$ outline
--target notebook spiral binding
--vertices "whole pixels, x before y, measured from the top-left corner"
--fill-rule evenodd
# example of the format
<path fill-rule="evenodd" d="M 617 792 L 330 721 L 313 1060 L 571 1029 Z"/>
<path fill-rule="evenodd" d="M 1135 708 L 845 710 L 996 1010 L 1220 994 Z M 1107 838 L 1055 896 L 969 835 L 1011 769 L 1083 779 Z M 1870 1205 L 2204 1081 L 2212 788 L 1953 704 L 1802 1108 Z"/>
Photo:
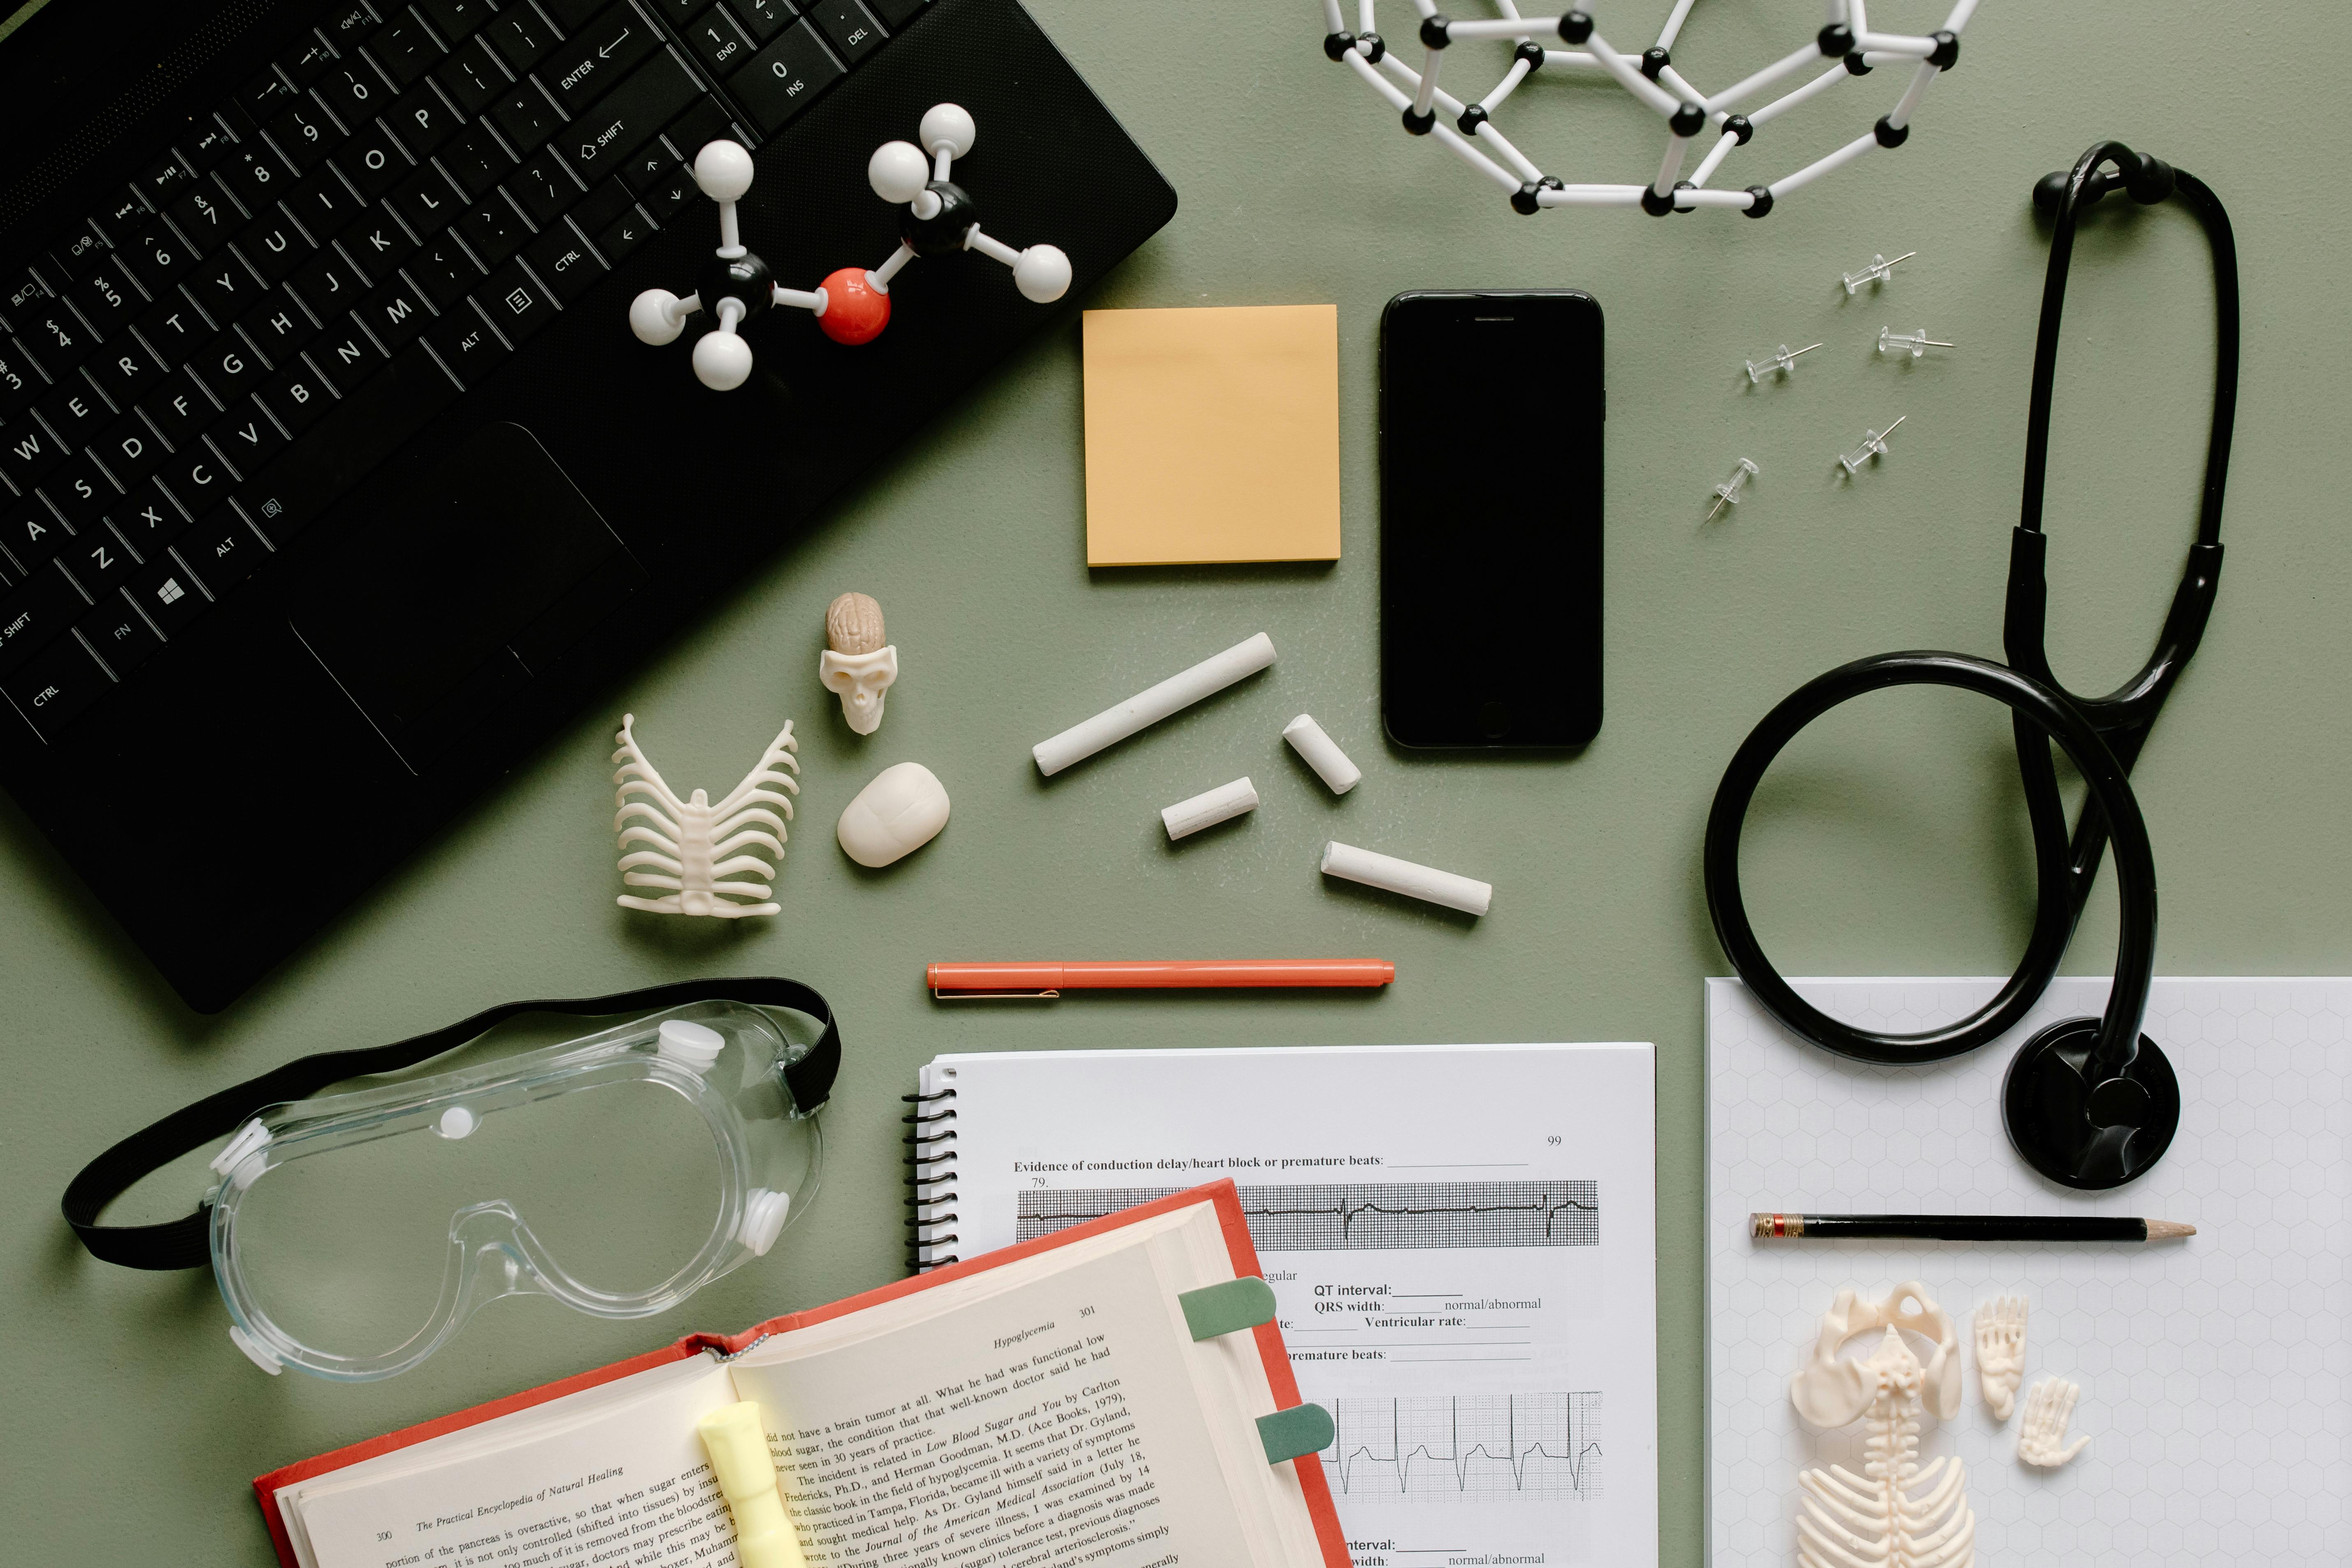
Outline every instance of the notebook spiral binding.
<path fill-rule="evenodd" d="M 907 1268 L 911 1275 L 961 1260 L 956 1252 L 941 1250 L 954 1246 L 959 1239 L 953 1229 L 958 1216 L 950 1206 L 955 1203 L 956 1152 L 951 1144 L 958 1135 L 950 1124 L 954 1121 L 956 1091 L 950 1088 L 928 1094 L 917 1093 L 899 1097 L 912 1108 L 900 1121 L 909 1131 L 902 1140 L 907 1151 L 902 1162 L 907 1168 Z"/>

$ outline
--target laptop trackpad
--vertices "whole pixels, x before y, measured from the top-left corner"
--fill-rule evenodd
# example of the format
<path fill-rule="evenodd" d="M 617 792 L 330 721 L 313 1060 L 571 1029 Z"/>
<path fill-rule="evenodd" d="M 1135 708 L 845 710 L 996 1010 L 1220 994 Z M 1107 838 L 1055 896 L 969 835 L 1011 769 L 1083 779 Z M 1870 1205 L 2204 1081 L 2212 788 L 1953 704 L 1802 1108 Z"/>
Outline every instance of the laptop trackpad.
<path fill-rule="evenodd" d="M 292 622 L 298 635 L 413 769 L 421 771 L 625 601 L 645 579 L 622 542 L 536 437 L 518 424 L 498 423 L 482 427 L 422 478 L 352 497 L 331 524 L 342 537 L 304 573 Z"/>

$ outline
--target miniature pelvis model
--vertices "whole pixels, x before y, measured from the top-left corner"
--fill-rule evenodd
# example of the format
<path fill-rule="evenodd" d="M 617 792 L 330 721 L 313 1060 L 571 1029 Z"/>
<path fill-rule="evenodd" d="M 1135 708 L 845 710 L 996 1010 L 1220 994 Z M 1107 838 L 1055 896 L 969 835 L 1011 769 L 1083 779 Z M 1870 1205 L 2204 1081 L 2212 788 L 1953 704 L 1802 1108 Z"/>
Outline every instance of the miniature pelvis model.
<path fill-rule="evenodd" d="M 1801 1568 L 1971 1568 L 1974 1525 L 1961 1461 L 1947 1457 L 1921 1468 L 1916 1457 L 1920 1415 L 1923 1409 L 1948 1420 L 1961 1402 L 1960 1351 L 1955 1326 L 1917 1282 L 1905 1282 L 1876 1304 L 1862 1300 L 1851 1288 L 1838 1291 L 1806 1364 L 1790 1379 L 1790 1398 L 1801 1418 L 1825 1429 L 1866 1420 L 1865 1458 L 1860 1477 L 1839 1466 L 1802 1471 L 1798 1556 Z M 1840 1349 L 1857 1337 L 1873 1333 L 1882 1336 L 1867 1358 L 1840 1357 Z M 1924 1365 L 1905 1338 L 1906 1332 L 1928 1340 L 1935 1348 Z"/>
<path fill-rule="evenodd" d="M 949 179 L 952 163 L 971 152 L 977 133 L 971 115 L 954 104 L 939 104 L 920 122 L 921 149 L 903 142 L 887 142 L 869 160 L 868 181 L 883 200 L 906 205 L 898 249 L 877 269 L 845 267 L 827 275 L 814 291 L 775 285 L 766 264 L 741 243 L 737 206 L 752 184 L 754 170 L 751 153 L 734 141 L 713 141 L 700 150 L 692 167 L 697 184 L 719 207 L 720 244 L 696 278 L 696 291 L 683 299 L 659 288 L 638 294 L 630 307 L 630 326 L 641 342 L 658 346 L 676 341 L 688 315 L 708 311 L 712 325 L 693 350 L 694 372 L 704 385 L 721 392 L 741 385 L 751 374 L 753 354 L 738 329 L 773 305 L 808 310 L 827 336 L 848 346 L 869 342 L 886 328 L 890 316 L 890 282 L 908 262 L 919 257 L 971 249 L 1007 264 L 1023 296 L 1040 304 L 1058 300 L 1069 286 L 1073 272 L 1066 254 L 1048 244 L 1017 250 L 983 233 L 971 195 Z"/>
<path fill-rule="evenodd" d="M 2021 1380 L 2028 1301 L 2021 1296 L 2003 1296 L 1976 1307 L 1973 1316 L 1975 1347 L 1980 1390 L 1986 1407 L 1996 1422 L 2006 1422 L 2013 1410 L 2015 1395 Z"/>
<path fill-rule="evenodd" d="M 827 649 L 821 655 L 819 676 L 824 686 L 839 697 L 845 721 L 856 734 L 875 733 L 884 716 L 885 694 L 899 675 L 896 646 L 886 646 L 883 617 L 877 603 L 868 595 L 854 592 L 842 594 L 832 602 L 826 612 Z"/>
<path fill-rule="evenodd" d="M 796 744 L 790 721 L 768 745 L 760 761 L 728 796 L 714 804 L 700 788 L 681 800 L 641 751 L 633 735 L 634 714 L 626 714 L 616 737 L 616 814 L 614 819 L 625 885 L 671 889 L 667 895 L 650 899 L 624 894 L 616 899 L 621 907 L 650 912 L 726 918 L 778 914 L 781 906 L 770 900 L 777 867 L 744 851 L 758 847 L 781 861 L 793 809 L 790 795 L 798 794 Z M 730 880 L 747 872 L 764 881 Z M 631 853 L 632 842 L 653 847 Z"/>

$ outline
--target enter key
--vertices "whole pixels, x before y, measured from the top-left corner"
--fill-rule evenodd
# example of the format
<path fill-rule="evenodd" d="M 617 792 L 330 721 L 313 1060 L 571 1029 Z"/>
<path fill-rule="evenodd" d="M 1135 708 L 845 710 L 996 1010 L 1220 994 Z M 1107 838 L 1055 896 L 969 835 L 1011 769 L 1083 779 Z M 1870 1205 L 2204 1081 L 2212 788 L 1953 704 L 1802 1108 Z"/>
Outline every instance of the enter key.
<path fill-rule="evenodd" d="M 552 89 L 566 111 L 574 116 L 620 80 L 659 45 L 655 29 L 631 6 L 625 4 L 612 6 L 589 25 L 579 29 L 540 67 L 538 74 Z"/>

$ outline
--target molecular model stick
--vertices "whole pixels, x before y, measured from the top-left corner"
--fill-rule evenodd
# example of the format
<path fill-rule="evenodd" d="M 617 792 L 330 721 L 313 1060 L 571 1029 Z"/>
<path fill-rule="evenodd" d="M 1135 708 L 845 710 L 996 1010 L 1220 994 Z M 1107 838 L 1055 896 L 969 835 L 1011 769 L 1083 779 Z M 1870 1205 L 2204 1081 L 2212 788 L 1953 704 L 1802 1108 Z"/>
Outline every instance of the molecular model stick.
<path fill-rule="evenodd" d="M 843 268 L 830 274 L 812 291 L 775 285 L 766 264 L 741 242 L 737 205 L 751 186 L 754 170 L 750 152 L 732 141 L 716 140 L 700 149 L 692 169 L 698 186 L 718 205 L 721 243 L 698 273 L 696 292 L 683 299 L 659 288 L 641 292 L 630 305 L 630 326 L 641 342 L 660 347 L 677 339 L 689 315 L 708 311 L 712 328 L 696 343 L 692 361 L 697 378 L 714 391 L 732 390 L 749 379 L 753 353 L 738 329 L 773 305 L 808 310 L 827 336 L 848 346 L 869 342 L 886 328 L 890 315 L 889 282 L 914 258 L 972 249 L 1011 267 L 1017 289 L 1033 302 L 1049 303 L 1066 293 L 1073 274 L 1067 255 L 1049 244 L 1016 250 L 982 231 L 975 200 L 949 178 L 953 161 L 969 153 L 977 136 L 973 118 L 958 105 L 942 103 L 926 111 L 919 131 L 929 153 L 905 142 L 886 142 L 869 160 L 868 183 L 884 200 L 907 206 L 899 224 L 902 243 L 878 268 Z"/>
<path fill-rule="evenodd" d="M 1637 206 L 1653 216 L 1717 205 L 1764 217 L 1777 200 L 1879 148 L 1900 147 L 1928 84 L 1958 63 L 1960 34 L 1979 0 L 1958 0 L 1943 28 L 1928 37 L 1880 33 L 1868 27 L 1864 0 L 1827 0 L 1827 21 L 1813 40 L 1711 97 L 1675 70 L 1670 50 L 1695 0 L 1676 0 L 1655 45 L 1639 55 L 1621 52 L 1601 35 L 1591 14 L 1573 8 L 1556 17 L 1519 16 L 1512 0 L 1497 0 L 1498 18 L 1454 21 L 1438 13 L 1433 0 L 1412 0 L 1423 54 L 1420 71 L 1403 63 L 1374 28 L 1374 0 L 1358 0 L 1358 30 L 1346 32 L 1341 0 L 1323 0 L 1326 56 L 1344 63 L 1402 114 L 1403 128 L 1413 135 L 1432 135 L 1473 168 L 1493 179 L 1521 215 L 1562 206 Z M 1497 130 L 1490 116 L 1533 72 L 1549 68 L 1606 74 L 1667 121 L 1670 136 L 1655 177 L 1645 184 L 1568 184 L 1544 172 Z M 1747 144 L 1765 123 L 1845 79 L 1885 64 L 1913 63 L 1911 79 L 1893 109 L 1866 134 L 1771 183 L 1731 191 L 1706 188 L 1733 148 Z M 1484 98 L 1465 103 L 1437 88 L 1444 54 L 1453 44 L 1480 39 L 1512 44 L 1510 68 Z M 1799 87 L 1749 109 L 1739 108 L 1826 59 L 1834 62 Z M 1706 134 L 1715 141 L 1687 178 L 1682 173 L 1690 145 Z M 1554 37 L 1578 48 L 1553 48 L 1539 40 Z"/>

